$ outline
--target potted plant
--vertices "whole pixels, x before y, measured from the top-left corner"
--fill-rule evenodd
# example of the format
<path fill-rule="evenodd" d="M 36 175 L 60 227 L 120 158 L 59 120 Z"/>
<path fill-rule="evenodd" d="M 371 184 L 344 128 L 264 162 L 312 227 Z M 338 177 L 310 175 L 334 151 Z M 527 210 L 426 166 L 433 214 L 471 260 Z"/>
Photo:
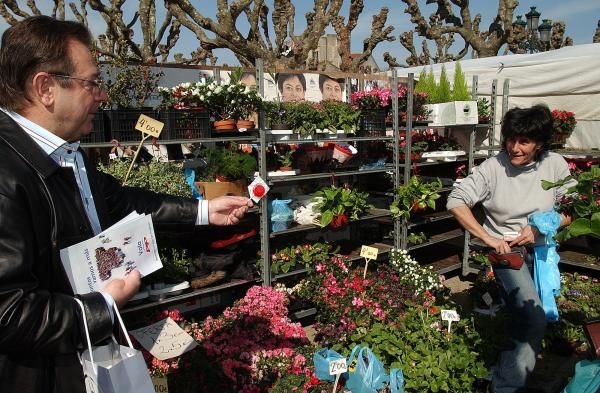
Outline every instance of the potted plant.
<path fill-rule="evenodd" d="M 153 72 L 149 66 L 141 65 L 128 65 L 126 59 L 118 57 L 102 66 L 108 75 L 105 87 L 109 100 L 100 107 L 107 111 L 111 126 L 112 139 L 120 141 L 141 141 L 141 133 L 134 128 L 140 114 L 156 118 L 155 110 L 146 106 L 146 102 L 157 89 L 160 80 L 164 74 L 163 72 Z M 166 129 L 161 135 L 161 139 L 168 139 L 168 132 Z"/>
<path fill-rule="evenodd" d="M 489 101 L 485 98 L 482 97 L 477 100 L 477 104 L 478 120 L 480 124 L 483 123 L 487 123 L 489 122 L 491 118 L 490 111 L 490 105 Z"/>
<path fill-rule="evenodd" d="M 215 81 L 210 82 L 207 86 L 207 99 L 210 110 L 215 118 L 214 127 L 217 132 L 227 132 L 236 129 L 236 120 L 240 119 L 243 120 L 253 112 L 259 109 L 262 101 L 256 89 L 246 86 L 239 81 L 232 80 L 228 83 L 219 84 Z M 240 128 L 255 127 L 247 123 Z"/>
<path fill-rule="evenodd" d="M 368 193 L 355 191 L 349 188 L 332 186 L 316 192 L 314 200 L 318 203 L 314 206 L 321 214 L 319 226 L 324 227 L 329 225 L 334 228 L 339 228 L 347 224 L 349 219 L 358 219 L 360 215 L 373 206 L 367 202 Z"/>
<path fill-rule="evenodd" d="M 212 199 L 224 195 L 245 195 L 247 192 L 247 179 L 254 174 L 257 168 L 257 160 L 251 155 L 240 151 L 237 144 L 231 143 L 227 148 L 203 149 L 196 153 L 198 157 L 202 159 L 203 164 L 196 172 L 196 186 L 202 195 L 207 199 Z"/>
<path fill-rule="evenodd" d="M 368 135 L 378 136 L 385 135 L 386 128 L 385 119 L 387 112 L 391 106 L 391 89 L 373 89 L 368 91 L 358 91 L 351 94 L 351 104 L 361 112 L 360 121 L 360 130 Z"/>
<path fill-rule="evenodd" d="M 557 187 L 562 187 L 576 180 L 577 184 L 569 187 L 566 194 L 559 202 L 559 211 L 571 216 L 573 220 L 570 224 L 564 227 L 555 237 L 555 239 L 562 242 L 574 237 L 587 236 L 593 237 L 591 244 L 597 246 L 600 242 L 600 167 L 596 165 L 592 165 L 588 170 L 578 171 L 557 182 L 542 181 L 542 186 L 545 191 Z M 596 249 L 594 254 L 600 254 Z"/>
<path fill-rule="evenodd" d="M 289 130 L 290 126 L 287 119 L 287 112 L 286 103 L 279 100 L 274 101 L 267 101 L 263 102 L 263 108 L 265 112 L 266 119 L 268 126 L 271 130 Z"/>
<path fill-rule="evenodd" d="M 426 92 L 428 103 L 426 107 L 430 112 L 429 120 L 430 125 L 439 126 L 478 124 L 477 102 L 472 100 L 467 88 L 466 81 L 459 62 L 457 62 L 455 67 L 454 82 L 453 88 L 450 87 L 450 83 L 448 79 L 445 67 L 442 65 L 439 81 L 436 83 L 432 68 L 427 72 L 424 68 L 421 73 L 415 89 L 417 93 Z"/>
<path fill-rule="evenodd" d="M 169 131 L 171 139 L 190 139 L 195 138 L 210 137 L 210 113 L 208 109 L 208 91 L 207 84 L 203 82 L 185 82 L 172 87 L 158 87 L 158 91 L 162 99 L 160 107 L 160 117 Z"/>
<path fill-rule="evenodd" d="M 562 147 L 566 141 L 567 138 L 571 135 L 575 128 L 577 123 L 574 113 L 569 111 L 555 109 L 551 111 L 553 119 L 553 127 L 552 144 L 557 145 Z"/>
<path fill-rule="evenodd" d="M 355 133 L 358 125 L 358 121 L 361 113 L 355 109 L 349 104 L 344 102 L 332 100 L 320 101 L 320 106 L 323 112 L 323 122 L 326 129 L 333 133 L 337 133 L 337 130 L 343 130 L 345 134 Z"/>
<path fill-rule="evenodd" d="M 290 102 L 286 103 L 286 117 L 291 128 L 302 137 L 308 137 L 313 135 L 317 129 L 323 129 L 323 119 L 322 112 L 318 110 L 314 103 L 303 101 L 298 102 Z"/>
<path fill-rule="evenodd" d="M 282 152 L 283 151 L 278 151 L 277 154 L 277 159 L 280 164 L 279 171 L 292 171 L 293 169 L 292 167 L 293 163 L 292 156 L 293 156 L 295 152 L 296 151 L 291 148 L 287 150 Z"/>
<path fill-rule="evenodd" d="M 412 176 L 406 184 L 402 185 L 395 190 L 396 197 L 390 206 L 390 210 L 394 218 L 400 217 L 407 220 L 411 218 L 411 213 L 428 208 L 435 209 L 436 200 L 440 197 L 439 191 L 441 190 L 442 184 L 439 178 L 431 182 L 423 182 L 421 178 L 417 176 Z"/>
<path fill-rule="evenodd" d="M 413 103 L 412 118 L 414 122 L 425 122 L 429 115 L 429 111 L 426 107 L 428 100 L 428 96 L 427 92 L 415 90 L 413 94 Z M 400 84 L 398 87 L 398 101 L 399 121 L 400 125 L 406 123 L 406 118 L 408 95 L 408 90 L 406 86 Z"/>

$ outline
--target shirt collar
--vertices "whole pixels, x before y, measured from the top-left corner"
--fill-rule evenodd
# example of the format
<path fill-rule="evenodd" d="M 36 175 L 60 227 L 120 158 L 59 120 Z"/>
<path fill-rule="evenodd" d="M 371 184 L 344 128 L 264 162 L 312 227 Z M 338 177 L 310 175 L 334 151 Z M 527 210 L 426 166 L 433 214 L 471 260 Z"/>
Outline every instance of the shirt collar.
<path fill-rule="evenodd" d="M 79 141 L 70 143 L 61 138 L 43 127 L 15 112 L 1 109 L 10 117 L 21 126 L 21 127 L 45 152 L 49 155 L 55 153 L 60 154 L 75 151 L 79 148 L 80 143 Z"/>

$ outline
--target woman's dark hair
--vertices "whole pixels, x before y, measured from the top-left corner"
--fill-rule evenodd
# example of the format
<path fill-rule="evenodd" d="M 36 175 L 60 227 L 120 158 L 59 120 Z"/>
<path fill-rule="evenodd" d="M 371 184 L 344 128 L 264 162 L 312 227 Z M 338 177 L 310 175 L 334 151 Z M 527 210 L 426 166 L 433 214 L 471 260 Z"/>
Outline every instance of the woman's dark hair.
<path fill-rule="evenodd" d="M 41 71 L 58 74 L 69 75 L 74 71 L 69 51 L 69 46 L 72 41 L 78 41 L 88 47 L 92 45 L 92 37 L 88 29 L 82 24 L 71 21 L 62 21 L 46 16 L 34 16 L 22 20 L 5 31 L 2 37 L 2 44 L 0 51 L 0 107 L 15 111 L 20 110 L 26 106 L 29 101 L 27 94 L 28 85 L 33 75 Z M 69 84 L 69 80 L 61 80 L 57 83 Z"/>
<path fill-rule="evenodd" d="M 343 83 L 343 80 L 332 78 L 327 75 L 323 74 L 319 74 L 319 87 L 321 92 L 323 92 L 323 85 L 326 81 L 330 80 L 335 82 L 339 84 Z"/>
<path fill-rule="evenodd" d="M 301 74 L 292 74 L 282 73 L 277 75 L 277 82 L 279 90 L 281 93 L 283 90 L 283 83 L 287 80 L 292 78 L 297 77 L 303 87 L 303 90 L 306 91 L 306 80 L 304 75 L 300 73 Z"/>
<path fill-rule="evenodd" d="M 506 141 L 512 138 L 525 137 L 542 144 L 541 151 L 545 151 L 549 149 L 553 130 L 553 119 L 550 109 L 545 105 L 536 105 L 529 108 L 513 108 L 506 112 L 502 121 L 501 132 L 503 139 L 503 148 L 506 149 Z"/>

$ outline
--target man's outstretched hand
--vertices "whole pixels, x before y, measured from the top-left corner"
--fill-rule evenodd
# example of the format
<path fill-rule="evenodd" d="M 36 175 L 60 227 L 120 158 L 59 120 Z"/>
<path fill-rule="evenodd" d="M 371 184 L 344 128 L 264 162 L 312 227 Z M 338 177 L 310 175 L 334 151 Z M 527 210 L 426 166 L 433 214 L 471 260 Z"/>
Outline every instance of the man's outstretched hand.
<path fill-rule="evenodd" d="M 253 206 L 252 200 L 246 197 L 236 196 L 223 196 L 208 201 L 209 219 L 209 224 L 225 226 L 226 225 L 233 225 L 237 224 L 251 206 Z"/>

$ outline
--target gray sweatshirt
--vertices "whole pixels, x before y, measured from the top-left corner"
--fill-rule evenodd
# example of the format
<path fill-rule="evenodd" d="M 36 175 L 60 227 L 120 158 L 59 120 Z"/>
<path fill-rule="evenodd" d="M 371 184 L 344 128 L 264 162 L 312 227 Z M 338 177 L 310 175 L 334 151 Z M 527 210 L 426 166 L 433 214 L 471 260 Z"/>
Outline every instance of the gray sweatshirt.
<path fill-rule="evenodd" d="M 546 152 L 539 161 L 527 166 L 513 166 L 506 152 L 501 152 L 496 156 L 488 159 L 474 169 L 473 173 L 466 178 L 452 190 L 448 198 L 447 209 L 466 205 L 471 209 L 476 203 L 481 202 L 485 213 L 484 229 L 491 235 L 498 238 L 502 238 L 504 232 L 518 232 L 527 225 L 527 219 L 530 213 L 548 211 L 554 208 L 556 203 L 565 192 L 568 187 L 556 188 L 544 191 L 541 185 L 542 179 L 554 182 L 562 179 L 570 174 L 567 163 L 561 155 L 553 152 Z M 536 239 L 536 243 L 540 244 L 542 239 Z"/>

